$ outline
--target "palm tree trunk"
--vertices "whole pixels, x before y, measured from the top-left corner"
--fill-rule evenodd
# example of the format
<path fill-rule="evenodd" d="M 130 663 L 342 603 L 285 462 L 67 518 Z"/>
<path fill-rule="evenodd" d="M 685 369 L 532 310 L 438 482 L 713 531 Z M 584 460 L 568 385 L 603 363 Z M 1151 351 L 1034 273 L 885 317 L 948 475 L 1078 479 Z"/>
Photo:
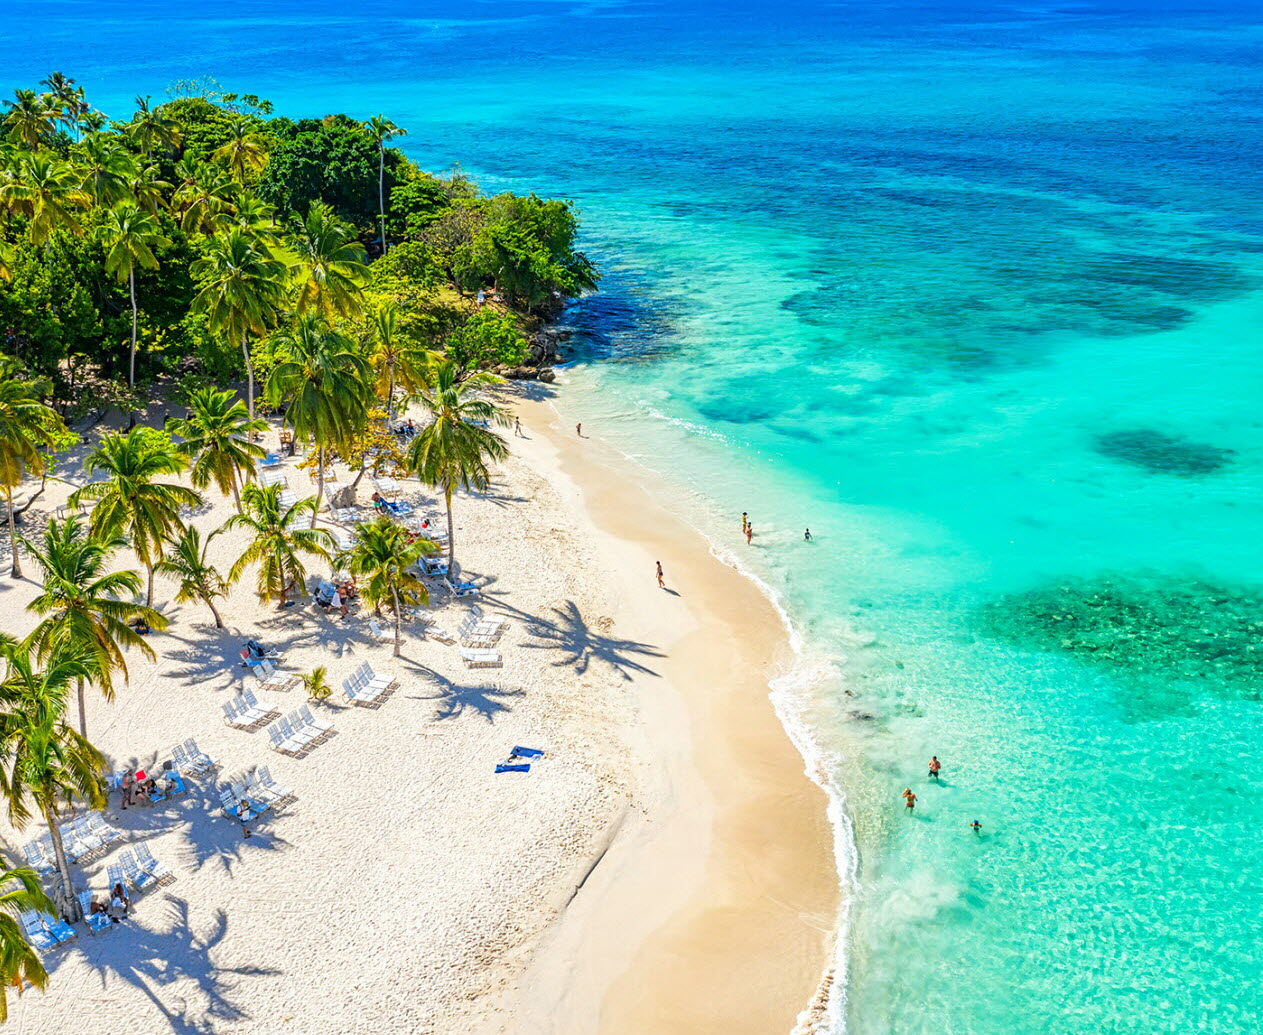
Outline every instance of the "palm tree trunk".
<path fill-rule="evenodd" d="M 220 614 L 215 606 L 212 598 L 208 596 L 204 598 L 213 615 L 215 620 L 216 628 L 223 628 L 223 622 Z"/>
<path fill-rule="evenodd" d="M 453 492 L 451 484 L 444 487 L 448 526 L 447 530 L 449 542 L 449 572 L 454 580 L 456 574 L 456 568 L 454 562 L 454 525 L 452 515 L 452 498 Z"/>
<path fill-rule="evenodd" d="M 395 614 L 395 640 L 393 654 L 394 657 L 399 657 L 401 652 L 401 614 L 400 603 L 396 586 L 392 584 L 392 592 Z"/>
<path fill-rule="evenodd" d="M 384 143 L 379 141 L 379 211 L 381 227 L 381 246 L 382 256 L 386 254 L 386 242 L 384 196 Z"/>
<path fill-rule="evenodd" d="M 230 485 L 232 494 L 234 501 L 235 507 L 238 513 L 242 513 L 242 506 L 237 483 L 237 472 L 235 468 L 231 469 Z"/>
<path fill-rule="evenodd" d="M 86 714 L 85 691 L 85 683 L 83 679 L 77 680 L 77 696 L 80 725 L 80 731 L 82 735 L 86 737 Z"/>
<path fill-rule="evenodd" d="M 57 865 L 63 885 L 64 901 L 60 904 L 70 914 L 68 918 L 70 922 L 75 922 L 80 918 L 78 902 L 75 897 L 68 862 L 56 816 L 50 806 L 40 809 L 49 827 Z"/>
<path fill-rule="evenodd" d="M 148 579 L 146 599 L 146 606 L 151 608 L 153 591 L 155 570 L 153 564 L 146 562 L 146 566 L 148 574 Z"/>
<path fill-rule="evenodd" d="M 132 326 L 131 347 L 129 365 L 129 387 L 135 388 L 135 362 L 137 346 L 137 339 L 138 313 L 136 299 L 134 277 L 134 267 L 129 267 L 129 283 L 132 312 Z"/>
<path fill-rule="evenodd" d="M 317 506 L 312 518 L 312 528 L 316 527 L 321 507 L 323 503 L 324 487 L 324 477 L 325 455 L 324 447 L 322 445 L 318 447 L 317 499 Z"/>
<path fill-rule="evenodd" d="M 22 578 L 19 555 L 19 548 L 16 538 L 15 526 L 16 524 L 13 504 L 12 487 L 6 485 L 5 492 L 7 511 L 7 517 L 12 557 L 11 578 Z"/>
<path fill-rule="evenodd" d="M 254 383 L 253 370 L 248 348 L 246 335 L 243 330 L 241 337 L 241 347 L 247 372 L 248 408 L 249 416 L 253 419 L 255 415 L 254 394 Z"/>
<path fill-rule="evenodd" d="M 395 363 L 393 359 L 388 364 L 389 372 L 388 407 L 388 431 L 393 423 L 394 416 L 393 397 L 395 383 Z"/>

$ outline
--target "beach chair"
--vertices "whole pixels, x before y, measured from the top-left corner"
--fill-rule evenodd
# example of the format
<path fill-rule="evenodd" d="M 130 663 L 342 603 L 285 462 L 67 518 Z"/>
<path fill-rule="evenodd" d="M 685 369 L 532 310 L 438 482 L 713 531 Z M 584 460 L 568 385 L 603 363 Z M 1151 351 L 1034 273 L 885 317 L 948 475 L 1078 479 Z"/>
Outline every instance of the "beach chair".
<path fill-rule="evenodd" d="M 146 843 L 142 842 L 135 847 L 135 856 L 137 864 L 142 870 L 155 878 L 160 886 L 171 883 L 175 880 L 175 876 L 167 866 L 156 859 Z"/>
<path fill-rule="evenodd" d="M 122 837 L 122 832 L 109 825 L 98 811 L 87 814 L 86 820 L 89 826 L 106 845 L 111 844 Z M 178 787 L 177 793 L 183 790 L 183 783 L 175 777 Z"/>
<path fill-rule="evenodd" d="M 226 724 L 240 728 L 248 728 L 254 725 L 255 720 L 247 714 L 243 714 L 239 707 L 239 699 L 235 698 L 221 705 Z"/>
<path fill-rule="evenodd" d="M 461 598 L 480 595 L 480 589 L 472 583 L 461 583 L 453 582 L 449 575 L 445 575 L 442 580 L 444 585 L 453 596 L 457 598 Z"/>
<path fill-rule="evenodd" d="M 255 669 L 255 673 L 264 687 L 281 691 L 288 690 L 294 683 L 298 681 L 298 677 L 277 671 L 271 662 L 265 661 Z"/>
<path fill-rule="evenodd" d="M 282 511 L 287 510 L 295 505 L 299 499 L 295 492 L 286 490 L 279 493 L 279 504 Z"/>
<path fill-rule="evenodd" d="M 268 766 L 260 766 L 255 773 L 256 783 L 267 788 L 276 795 L 278 802 L 297 798 L 292 789 L 273 780 Z"/>
<path fill-rule="evenodd" d="M 119 863 L 116 863 L 107 865 L 107 877 L 109 885 L 108 891 L 112 895 L 115 885 L 127 886 L 127 879 L 122 867 Z"/>
<path fill-rule="evenodd" d="M 303 745 L 282 733 L 278 720 L 267 727 L 267 731 L 272 748 L 278 752 L 296 754 L 302 750 Z"/>
<path fill-rule="evenodd" d="M 242 691 L 241 696 L 248 705 L 263 716 L 269 715 L 277 710 L 274 705 L 259 701 L 251 689 L 247 688 Z"/>
<path fill-rule="evenodd" d="M 356 675 L 361 678 L 364 685 L 370 689 L 385 689 L 394 684 L 393 677 L 376 674 L 368 662 L 364 662 L 356 671 Z"/>
<path fill-rule="evenodd" d="M 400 483 L 394 478 L 389 476 L 379 476 L 372 479 L 376 490 L 380 495 L 385 496 L 401 493 Z"/>
<path fill-rule="evenodd" d="M 184 743 L 185 750 L 190 760 L 203 767 L 203 771 L 215 768 L 218 764 L 216 760 L 199 749 L 196 742 L 193 738 L 189 738 Z"/>
<path fill-rule="evenodd" d="M 43 877 L 51 876 L 56 873 L 56 866 L 53 860 L 49 859 L 43 851 L 42 846 L 39 841 L 32 841 L 23 846 L 23 856 L 28 866 Z"/>
<path fill-rule="evenodd" d="M 435 623 L 431 622 L 426 624 L 424 632 L 427 636 L 440 642 L 450 645 L 456 643 L 457 637 L 445 628 Z"/>
<path fill-rule="evenodd" d="M 258 461 L 259 467 L 263 469 L 275 468 L 283 465 L 283 458 L 278 454 L 269 453 L 263 459 Z"/>
<path fill-rule="evenodd" d="M 502 657 L 499 651 L 489 649 L 471 648 L 463 648 L 459 651 L 466 668 L 497 667 L 502 666 Z"/>
<path fill-rule="evenodd" d="M 56 948 L 59 944 L 57 939 L 44 925 L 40 918 L 39 914 L 34 911 L 27 910 L 20 913 L 19 918 L 25 937 L 30 944 L 41 951 L 49 951 Z"/>
<path fill-rule="evenodd" d="M 90 889 L 79 893 L 77 897 L 85 922 L 88 926 L 91 933 L 95 934 L 110 928 L 111 922 L 107 914 L 101 913 L 92 913 L 92 907 L 93 895 Z"/>
<path fill-rule="evenodd" d="M 375 640 L 379 644 L 388 639 L 393 639 L 393 631 L 388 633 L 382 629 L 375 619 L 370 618 L 368 623 L 370 634 Z"/>
<path fill-rule="evenodd" d="M 297 710 L 300 718 L 304 724 L 318 731 L 321 736 L 333 730 L 334 726 L 331 720 L 323 719 L 317 719 L 311 711 L 308 705 L 304 704 Z"/>
<path fill-rule="evenodd" d="M 131 848 L 122 852 L 119 857 L 119 863 L 128 881 L 138 890 L 142 892 L 158 884 L 158 877 L 144 871 L 138 864 Z"/>
<path fill-rule="evenodd" d="M 531 767 L 530 763 L 522 764 L 501 763 L 496 765 L 495 770 L 495 774 L 514 772 L 519 772 L 524 773 L 530 771 Z"/>
<path fill-rule="evenodd" d="M 258 815 L 263 813 L 271 807 L 270 801 L 265 800 L 265 796 L 251 794 L 244 780 L 235 782 L 231 786 L 231 792 L 238 801 L 245 801 L 250 809 Z"/>

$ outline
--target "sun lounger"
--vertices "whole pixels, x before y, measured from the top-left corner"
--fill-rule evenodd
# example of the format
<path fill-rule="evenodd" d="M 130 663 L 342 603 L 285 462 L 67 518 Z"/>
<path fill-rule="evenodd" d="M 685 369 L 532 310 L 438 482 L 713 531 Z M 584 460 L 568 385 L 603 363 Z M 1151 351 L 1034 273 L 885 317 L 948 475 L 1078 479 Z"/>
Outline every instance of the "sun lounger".
<path fill-rule="evenodd" d="M 261 683 L 265 687 L 283 691 L 289 689 L 294 683 L 298 682 L 298 677 L 277 671 L 271 662 L 265 661 L 254 670 Z"/>
<path fill-rule="evenodd" d="M 332 721 L 325 719 L 317 719 L 312 713 L 308 705 L 304 704 L 298 709 L 298 713 L 303 721 L 306 725 L 317 730 L 322 734 L 329 732 L 334 728 Z"/>
<path fill-rule="evenodd" d="M 480 589 L 473 583 L 454 583 L 449 576 L 444 576 L 443 581 L 444 586 L 457 598 L 461 598 L 480 595 Z"/>
<path fill-rule="evenodd" d="M 184 742 L 183 747 L 190 762 L 201 767 L 202 772 L 216 767 L 218 762 L 200 750 L 192 737 Z"/>
<path fill-rule="evenodd" d="M 278 796 L 277 800 L 283 800 L 295 798 L 296 796 L 292 789 L 273 780 L 268 766 L 260 766 L 254 775 L 256 784 L 265 787 Z"/>
<path fill-rule="evenodd" d="M 170 883 L 175 880 L 175 876 L 166 865 L 156 859 L 147 845 L 142 842 L 135 847 L 135 856 L 136 862 L 140 869 L 154 877 L 160 885 Z"/>
<path fill-rule="evenodd" d="M 381 643 L 388 639 L 393 639 L 393 631 L 388 633 L 381 628 L 375 619 L 370 618 L 368 623 L 370 633 L 377 642 Z"/>
<path fill-rule="evenodd" d="M 460 654 L 467 668 L 490 667 L 500 667 L 502 663 L 502 657 L 499 651 L 487 649 L 469 648 L 461 648 Z"/>
<path fill-rule="evenodd" d="M 117 863 L 107 865 L 107 877 L 111 894 L 114 887 L 121 884 L 125 887 L 127 882 L 122 866 Z"/>
<path fill-rule="evenodd" d="M 53 860 L 47 857 L 43 851 L 40 842 L 33 841 L 23 846 L 23 855 L 27 865 L 42 876 L 50 876 L 56 873 L 56 866 Z"/>
<path fill-rule="evenodd" d="M 125 876 L 136 890 L 143 891 L 158 884 L 158 877 L 143 870 L 138 864 L 131 849 L 127 849 L 119 855 L 119 863 Z"/>
<path fill-rule="evenodd" d="M 18 915 L 26 939 L 36 948 L 42 951 L 48 951 L 56 948 L 59 943 L 57 938 L 47 928 L 38 913 L 32 910 L 25 910 Z"/>
<path fill-rule="evenodd" d="M 108 929 L 111 925 L 110 917 L 104 913 L 92 913 L 92 906 L 93 894 L 89 889 L 78 893 L 78 899 L 85 923 L 88 925 L 90 932 L 95 933 Z"/>
<path fill-rule="evenodd" d="M 87 815 L 86 819 L 89 826 L 107 845 L 123 837 L 122 832 L 109 825 L 101 814 L 97 812 L 92 812 Z M 183 782 L 174 777 L 177 783 L 177 789 L 172 793 L 181 793 L 184 789 Z"/>
<path fill-rule="evenodd" d="M 373 479 L 374 486 L 379 494 L 383 496 L 398 493 L 402 490 L 399 483 L 395 478 L 388 476 L 378 476 Z"/>
<path fill-rule="evenodd" d="M 259 472 L 258 480 L 264 487 L 281 486 L 287 487 L 287 479 L 285 475 L 282 471 L 274 469 L 264 469 Z M 271 465 L 274 468 L 280 465 Z"/>
<path fill-rule="evenodd" d="M 264 795 L 257 795 L 251 794 L 244 781 L 238 781 L 231 784 L 231 792 L 238 801 L 245 801 L 251 810 L 258 814 L 266 812 L 271 806 L 270 802 L 266 800 Z"/>
<path fill-rule="evenodd" d="M 274 705 L 259 701 L 252 690 L 247 688 L 242 691 L 241 696 L 249 706 L 265 715 L 270 714 L 276 710 Z"/>
<path fill-rule="evenodd" d="M 518 764 L 502 763 L 496 765 L 495 773 L 522 772 L 529 772 L 531 768 L 531 764 Z"/>
<path fill-rule="evenodd" d="M 279 720 L 269 726 L 267 730 L 273 749 L 283 753 L 297 754 L 305 748 L 305 743 L 283 733 L 280 728 Z"/>
<path fill-rule="evenodd" d="M 259 467 L 264 469 L 277 467 L 283 465 L 283 459 L 280 455 L 269 453 L 262 460 L 258 461 Z"/>
<path fill-rule="evenodd" d="M 279 502 L 280 508 L 284 511 L 292 507 L 299 501 L 296 493 L 292 491 L 282 491 L 279 495 Z"/>

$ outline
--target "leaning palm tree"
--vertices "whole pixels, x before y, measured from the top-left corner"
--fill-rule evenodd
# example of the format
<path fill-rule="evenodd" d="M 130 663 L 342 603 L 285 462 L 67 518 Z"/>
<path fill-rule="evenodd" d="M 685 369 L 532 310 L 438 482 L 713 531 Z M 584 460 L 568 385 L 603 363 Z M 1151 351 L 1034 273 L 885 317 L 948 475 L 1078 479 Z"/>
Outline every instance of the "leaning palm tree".
<path fill-rule="evenodd" d="M 369 359 L 376 376 L 375 393 L 386 403 L 388 420 L 394 420 L 394 399 L 397 386 L 405 393 L 413 393 L 424 385 L 426 375 L 434 362 L 435 354 L 404 334 L 398 325 L 399 307 L 395 301 L 387 299 L 366 315 L 365 338 L 369 348 Z"/>
<path fill-rule="evenodd" d="M 91 204 L 91 196 L 80 187 L 82 176 L 68 163 L 44 151 L 21 155 L 13 178 L 0 185 L 0 205 L 29 220 L 28 230 L 32 244 L 38 246 L 46 243 L 55 229 L 64 228 L 75 234 L 83 234 L 83 228 L 77 213 Z"/>
<path fill-rule="evenodd" d="M 27 985 L 42 990 L 47 987 L 48 976 L 37 953 L 24 936 L 16 916 L 29 910 L 52 914 L 57 907 L 43 890 L 39 876 L 31 869 L 25 867 L 12 870 L 0 871 L 0 1025 L 8 1020 L 7 990 L 12 987 L 21 995 Z"/>
<path fill-rule="evenodd" d="M 192 264 L 192 274 L 202 282 L 193 306 L 206 313 L 211 328 L 235 340 L 239 340 L 247 373 L 247 399 L 249 416 L 254 417 L 254 377 L 248 344 L 249 334 L 262 334 L 275 323 L 277 311 L 285 300 L 286 274 L 284 265 L 272 257 L 270 250 L 258 237 L 238 228 L 232 228 L 217 234 L 208 241 L 205 255 Z"/>
<path fill-rule="evenodd" d="M 223 628 L 222 618 L 215 605 L 215 599 L 227 595 L 227 582 L 209 560 L 208 555 L 211 542 L 222 529 L 212 532 L 203 543 L 197 527 L 187 526 L 179 537 L 171 542 L 168 554 L 157 566 L 156 571 L 177 581 L 179 588 L 175 597 L 177 603 L 203 601 L 212 613 L 217 628 Z"/>
<path fill-rule="evenodd" d="M 302 592 L 306 571 L 301 554 L 330 560 L 333 540 L 327 531 L 310 527 L 316 511 L 315 497 L 302 498 L 287 508 L 280 503 L 280 486 L 263 487 L 250 482 L 242 491 L 243 512 L 230 517 L 223 527 L 229 530 L 240 528 L 249 530 L 254 535 L 242 554 L 233 565 L 228 576 L 229 583 L 236 583 L 250 565 L 257 564 L 256 592 L 262 602 L 278 598 L 281 609 L 287 606 L 287 596 L 292 588 Z"/>
<path fill-rule="evenodd" d="M 355 576 L 364 600 L 372 605 L 379 615 L 383 604 L 390 604 L 394 615 L 395 633 L 394 656 L 399 657 L 401 646 L 401 622 L 403 605 L 424 605 L 428 603 L 428 592 L 413 570 L 421 557 L 439 551 L 438 545 L 427 539 L 417 538 L 410 542 L 407 530 L 387 517 L 381 516 L 371 521 L 360 523 L 357 528 L 357 540 L 354 546 L 337 558 L 338 567 L 345 567 Z"/>
<path fill-rule="evenodd" d="M 329 318 L 358 315 L 361 308 L 360 295 L 368 280 L 367 256 L 352 227 L 337 217 L 330 206 L 322 202 L 312 202 L 306 217 L 296 229 L 289 243 L 289 262 L 293 283 L 298 287 L 297 308 L 300 313 L 312 311 Z"/>
<path fill-rule="evenodd" d="M 54 71 L 39 84 L 46 87 L 59 108 L 58 118 L 62 123 L 73 131 L 76 142 L 79 138 L 79 126 L 82 115 L 88 109 L 84 99 L 85 93 L 82 87 L 78 87 L 75 80 L 67 77 L 62 73 Z"/>
<path fill-rule="evenodd" d="M 61 883 L 59 908 L 72 920 L 79 919 L 79 909 L 58 822 L 63 804 L 79 798 L 95 809 L 105 806 L 102 776 L 106 761 L 84 736 L 64 723 L 67 692 L 71 683 L 90 674 L 92 665 L 85 653 L 66 647 L 47 659 L 43 669 L 37 669 L 27 645 L 10 641 L 0 645 L 0 656 L 7 664 L 6 676 L 0 684 L 0 781 L 11 821 L 20 830 L 36 811 L 48 824 Z"/>
<path fill-rule="evenodd" d="M 124 201 L 105 213 L 100 231 L 101 241 L 105 249 L 105 271 L 128 283 L 132 315 L 131 342 L 129 365 L 129 385 L 135 387 L 135 363 L 138 335 L 138 310 L 135 286 L 135 273 L 137 268 L 156 270 L 159 264 L 154 249 L 170 246 L 171 240 L 162 234 L 157 219 L 133 201 Z"/>
<path fill-rule="evenodd" d="M 46 467 L 46 456 L 42 449 L 54 445 L 58 430 L 65 430 L 61 417 L 40 399 L 49 387 L 46 383 L 21 379 L 10 366 L 0 364 L 0 487 L 4 489 L 12 557 L 11 577 L 18 578 L 22 576 L 13 502 L 13 492 L 27 474 L 41 475 Z"/>
<path fill-rule="evenodd" d="M 384 161 L 386 141 L 395 137 L 406 135 L 407 131 L 393 123 L 383 115 L 378 115 L 371 118 L 365 125 L 379 152 L 379 214 L 381 230 L 381 245 L 383 255 L 387 249 L 385 224 L 386 212 L 384 196 Z"/>
<path fill-rule="evenodd" d="M 122 434 L 116 433 L 103 436 L 97 448 L 85 459 L 85 470 L 90 474 L 100 471 L 108 475 L 108 480 L 92 482 L 75 491 L 68 500 L 73 507 L 86 500 L 97 502 L 89 520 L 92 533 L 105 539 L 125 534 L 134 552 L 148 572 L 146 605 L 152 605 L 154 566 L 163 558 L 165 543 L 184 526 L 178 513 L 182 506 L 198 506 L 202 499 L 195 490 L 177 483 L 155 481 L 158 477 L 180 475 L 189 462 L 177 449 L 168 435 L 142 425 Z"/>
<path fill-rule="evenodd" d="M 449 567 L 455 574 L 452 499 L 457 489 L 482 491 L 490 484 L 489 461 L 501 461 L 508 455 L 508 446 L 504 439 L 483 425 L 491 423 L 507 426 L 510 419 L 503 409 L 475 394 L 474 388 L 499 380 L 490 375 L 478 373 L 459 381 L 457 363 L 445 359 L 433 368 L 433 385 L 418 391 L 415 398 L 429 414 L 431 421 L 414 439 L 409 453 L 409 468 L 424 483 L 441 490 L 445 501 L 448 521 Z"/>
<path fill-rule="evenodd" d="M 371 367 L 350 338 L 330 328 L 313 312 L 300 317 L 292 330 L 276 335 L 273 342 L 278 352 L 286 357 L 273 368 L 266 385 L 266 397 L 272 405 L 286 404 L 285 420 L 292 427 L 296 440 L 314 443 L 317 450 L 317 513 L 323 502 L 326 456 L 330 450 L 345 450 L 365 424 L 372 379 Z"/>
<path fill-rule="evenodd" d="M 228 126 L 229 136 L 227 142 L 213 152 L 211 157 L 225 166 L 238 183 L 244 184 L 261 172 L 267 163 L 268 155 L 266 144 L 257 130 L 257 124 L 249 119 L 240 116 Z"/>
<path fill-rule="evenodd" d="M 91 674 L 78 680 L 78 704 L 81 733 L 86 734 L 85 682 L 90 677 L 108 701 L 114 697 L 113 673 L 117 670 L 129 678 L 123 648 L 135 648 L 151 660 L 156 656 L 144 638 L 129 624 L 139 619 L 158 631 L 167 627 L 167 619 L 155 610 L 131 602 L 142 586 L 139 575 L 133 571 L 104 571 L 112 556 L 125 542 L 120 538 L 107 540 L 90 536 L 84 520 L 74 513 L 63 521 L 52 519 L 38 544 L 24 538 L 20 542 L 41 570 L 43 590 L 27 607 L 43 619 L 26 640 L 40 659 L 47 659 L 69 646 L 87 646 L 91 663 Z"/>
<path fill-rule="evenodd" d="M 245 406 L 232 391 L 223 391 L 207 386 L 196 390 L 189 396 L 189 414 L 187 418 L 171 421 L 169 430 L 183 440 L 176 447 L 192 461 L 190 479 L 195 488 L 204 489 L 213 482 L 225 494 L 231 493 L 238 512 L 241 508 L 239 485 L 257 470 L 257 461 L 266 456 L 265 449 L 252 440 L 253 435 L 267 430 L 269 425 L 263 418 L 251 418 Z"/>

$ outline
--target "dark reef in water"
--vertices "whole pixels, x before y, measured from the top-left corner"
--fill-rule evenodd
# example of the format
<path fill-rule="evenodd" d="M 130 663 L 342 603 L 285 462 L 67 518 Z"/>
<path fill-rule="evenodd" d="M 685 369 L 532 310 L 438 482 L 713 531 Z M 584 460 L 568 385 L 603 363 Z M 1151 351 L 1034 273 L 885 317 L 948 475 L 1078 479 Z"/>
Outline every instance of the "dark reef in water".
<path fill-rule="evenodd" d="M 1099 436 L 1096 441 L 1096 450 L 1103 455 L 1135 465 L 1154 473 L 1169 473 L 1188 476 L 1212 473 L 1226 465 L 1234 455 L 1234 450 L 1189 441 L 1149 429 L 1139 429 L 1113 432 Z"/>
<path fill-rule="evenodd" d="M 982 633 L 1024 648 L 1055 652 L 1148 681 L 1209 681 L 1249 699 L 1263 699 L 1263 594 L 1253 590 L 1220 586 L 1198 580 L 1169 577 L 1104 576 L 1099 578 L 1075 580 L 999 598 L 979 610 L 979 623 Z"/>

